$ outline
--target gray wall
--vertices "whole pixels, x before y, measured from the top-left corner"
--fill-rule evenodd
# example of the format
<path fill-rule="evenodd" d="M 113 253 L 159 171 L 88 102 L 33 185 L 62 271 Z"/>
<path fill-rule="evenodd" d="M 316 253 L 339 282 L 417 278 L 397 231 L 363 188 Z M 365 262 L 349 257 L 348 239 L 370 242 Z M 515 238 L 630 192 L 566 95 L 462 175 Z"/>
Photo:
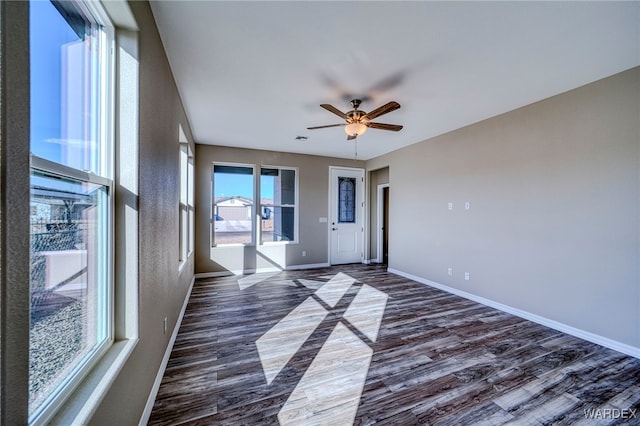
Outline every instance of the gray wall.
<path fill-rule="evenodd" d="M 139 140 L 138 216 L 139 324 L 139 342 L 94 415 L 91 422 L 97 425 L 134 424 L 140 419 L 189 288 L 193 275 L 193 255 L 179 273 L 178 266 L 179 252 L 179 125 L 183 128 L 188 140 L 192 141 L 190 130 L 148 2 L 133 2 L 129 4 L 138 26 L 139 100 L 138 136 Z M 164 334 L 163 323 L 165 315 L 168 322 L 168 332 Z"/>
<path fill-rule="evenodd" d="M 29 290 L 29 197 L 24 195 L 29 193 L 29 72 L 29 56 L 24 54 L 29 47 L 28 20 L 28 6 L 26 2 L 0 2 L 0 112 L 0 320 L 0 425 L 27 424 L 29 344 L 28 338 L 30 297 Z"/>
<path fill-rule="evenodd" d="M 368 169 L 390 166 L 390 227 L 392 231 L 389 266 L 394 269 L 458 289 L 629 345 L 640 347 L 639 225 L 640 185 L 640 67 L 508 113 L 394 152 L 367 162 Z M 464 281 L 464 272 L 470 272 L 470 281 Z M 470 210 L 464 210 L 464 202 L 470 202 Z M 446 274 L 449 267 L 453 268 L 453 277 Z M 453 211 L 448 210 L 448 202 L 453 203 Z"/>
<path fill-rule="evenodd" d="M 328 224 L 319 222 L 320 217 L 328 217 L 328 200 L 329 166 L 364 167 L 364 163 L 359 161 L 326 157 L 205 145 L 196 145 L 195 163 L 196 183 L 195 203 L 196 207 L 195 217 L 196 227 L 195 250 L 196 254 L 195 267 L 196 273 L 211 273 L 235 271 L 250 271 L 276 267 L 281 268 L 299 265 L 310 265 L 328 263 Z M 232 246 L 211 248 L 210 231 L 212 162 L 225 162 L 262 165 L 298 167 L 299 197 L 299 236 L 297 244 L 282 244 L 255 246 Z M 306 257 L 302 256 L 302 251 L 306 251 Z"/>

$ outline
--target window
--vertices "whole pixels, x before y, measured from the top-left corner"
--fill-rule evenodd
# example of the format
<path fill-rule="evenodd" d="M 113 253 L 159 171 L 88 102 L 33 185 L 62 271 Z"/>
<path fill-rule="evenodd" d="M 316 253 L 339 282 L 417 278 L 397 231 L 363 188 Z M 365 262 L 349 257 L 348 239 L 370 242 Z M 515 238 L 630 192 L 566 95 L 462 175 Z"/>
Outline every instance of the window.
<path fill-rule="evenodd" d="M 261 230 L 262 242 L 289 241 L 296 241 L 297 192 L 296 169 L 285 168 L 261 167 L 260 186 L 261 218 Z"/>
<path fill-rule="evenodd" d="M 213 169 L 213 201 L 211 223 L 213 245 L 236 244 L 252 244 L 254 232 L 253 210 L 254 202 L 254 167 L 249 165 L 214 164 Z"/>
<path fill-rule="evenodd" d="M 112 343 L 113 300 L 111 240 L 113 231 L 112 168 L 113 153 L 110 138 L 110 46 L 112 32 L 97 3 L 32 1 L 30 5 L 31 133 L 31 280 L 30 284 L 31 304 L 29 390 L 29 421 L 46 422 L 57 405 L 64 400 L 89 369 Z"/>
<path fill-rule="evenodd" d="M 193 253 L 194 249 L 195 216 L 194 199 L 194 158 L 193 153 L 189 149 L 189 156 L 187 166 L 187 173 L 189 184 L 187 194 L 188 216 L 189 223 L 188 230 L 188 252 L 189 254 Z"/>
<path fill-rule="evenodd" d="M 179 213 L 179 224 L 180 246 L 179 248 L 180 262 L 183 263 L 193 251 L 193 217 L 194 213 L 193 200 L 193 181 L 194 177 L 193 170 L 193 155 L 190 146 L 186 143 L 180 143 L 180 190 Z"/>

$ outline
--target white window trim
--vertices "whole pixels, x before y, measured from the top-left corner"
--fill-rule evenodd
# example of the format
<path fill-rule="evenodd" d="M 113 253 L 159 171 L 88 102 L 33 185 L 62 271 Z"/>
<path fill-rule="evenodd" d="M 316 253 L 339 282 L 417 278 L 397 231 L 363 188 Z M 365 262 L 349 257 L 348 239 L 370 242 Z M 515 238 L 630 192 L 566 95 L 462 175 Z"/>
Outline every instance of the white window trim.
<path fill-rule="evenodd" d="M 178 220 L 179 224 L 179 272 L 182 271 L 192 256 L 194 251 L 194 207 L 193 203 L 194 189 L 194 158 L 193 151 L 190 144 L 187 141 L 179 143 L 180 166 L 180 185 L 179 216 Z M 182 155 L 186 150 L 186 160 L 184 164 L 185 170 L 183 170 L 183 164 Z M 183 183 L 185 191 L 183 195 Z M 181 182 L 184 177 L 185 182 Z"/>
<path fill-rule="evenodd" d="M 188 178 L 187 201 L 188 211 L 187 213 L 189 224 L 187 232 L 188 232 L 187 255 L 187 259 L 193 256 L 195 245 L 195 207 L 194 202 L 195 188 L 195 158 L 193 150 L 191 149 L 191 145 L 188 145 L 187 177 Z"/>

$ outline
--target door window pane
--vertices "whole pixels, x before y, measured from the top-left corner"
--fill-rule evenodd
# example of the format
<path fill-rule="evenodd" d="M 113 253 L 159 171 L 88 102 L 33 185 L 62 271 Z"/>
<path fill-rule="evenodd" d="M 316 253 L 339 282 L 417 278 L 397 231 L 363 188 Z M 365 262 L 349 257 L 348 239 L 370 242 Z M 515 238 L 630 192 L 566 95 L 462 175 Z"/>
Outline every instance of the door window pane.
<path fill-rule="evenodd" d="M 355 178 L 345 177 L 338 177 L 339 184 L 338 185 L 339 190 L 338 199 L 338 223 L 356 223 L 356 182 Z"/>

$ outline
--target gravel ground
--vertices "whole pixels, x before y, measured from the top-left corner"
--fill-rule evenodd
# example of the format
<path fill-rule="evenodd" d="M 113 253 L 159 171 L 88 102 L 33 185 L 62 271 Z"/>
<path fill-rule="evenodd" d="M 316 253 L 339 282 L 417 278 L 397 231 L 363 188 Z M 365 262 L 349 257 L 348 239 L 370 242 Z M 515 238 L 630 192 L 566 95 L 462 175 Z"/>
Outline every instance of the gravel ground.
<path fill-rule="evenodd" d="M 79 223 L 69 224 L 51 223 L 43 224 L 34 223 L 32 227 L 31 245 L 32 245 L 30 290 L 31 294 L 30 343 L 29 355 L 30 363 L 29 391 L 30 399 L 29 404 L 31 413 L 62 381 L 68 377 L 70 370 L 76 366 L 76 361 L 86 353 L 86 307 L 84 301 L 61 295 L 45 288 L 46 265 L 45 259 L 40 253 L 44 251 L 66 250 L 75 248 L 81 241 L 79 235 L 75 230 L 83 224 Z M 65 231 L 71 228 L 75 231 Z"/>
<path fill-rule="evenodd" d="M 52 294 L 32 308 L 30 339 L 30 378 L 29 383 L 30 407 L 37 407 L 42 400 L 60 383 L 60 377 L 64 378 L 65 374 L 59 374 L 70 367 L 74 358 L 80 355 L 83 348 L 85 329 L 84 309 L 81 301 L 57 295 Z"/>

